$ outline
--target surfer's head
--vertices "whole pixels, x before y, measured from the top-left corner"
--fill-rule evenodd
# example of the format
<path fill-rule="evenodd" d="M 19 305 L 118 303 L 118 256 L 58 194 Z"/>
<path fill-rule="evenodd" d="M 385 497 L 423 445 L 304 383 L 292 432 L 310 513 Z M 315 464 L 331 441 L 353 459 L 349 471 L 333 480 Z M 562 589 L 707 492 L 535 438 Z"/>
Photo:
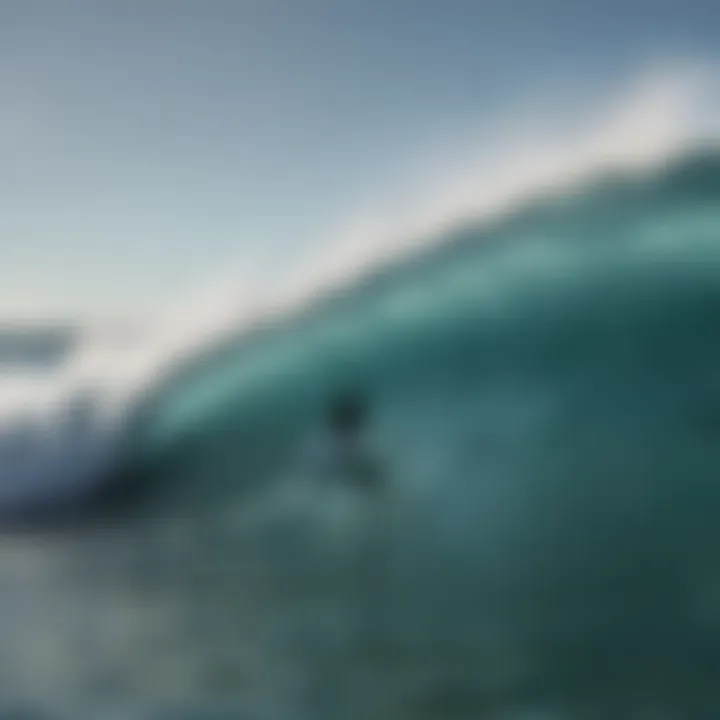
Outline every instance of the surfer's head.
<path fill-rule="evenodd" d="M 352 392 L 347 392 L 336 395 L 331 401 L 328 416 L 329 423 L 333 430 L 340 432 L 356 432 L 361 430 L 366 422 L 368 414 L 367 404 L 363 396 L 358 393 Z"/>

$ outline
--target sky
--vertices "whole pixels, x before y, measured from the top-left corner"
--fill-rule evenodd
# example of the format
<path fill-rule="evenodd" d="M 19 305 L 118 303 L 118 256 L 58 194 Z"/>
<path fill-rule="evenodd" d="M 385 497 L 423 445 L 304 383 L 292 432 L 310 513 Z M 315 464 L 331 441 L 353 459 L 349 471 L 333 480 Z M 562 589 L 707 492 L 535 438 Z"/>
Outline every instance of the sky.
<path fill-rule="evenodd" d="M 603 94 L 645 65 L 677 60 L 714 61 L 720 46 L 720 4 L 713 0 L 501 0 L 124 0 L 0 0 L 0 319 L 145 319 L 187 304 L 193 293 L 230 267 L 259 262 L 270 272 L 284 270 L 345 222 L 458 161 L 481 141 L 486 128 L 500 128 L 508 117 L 532 122 L 533 109 Z"/>

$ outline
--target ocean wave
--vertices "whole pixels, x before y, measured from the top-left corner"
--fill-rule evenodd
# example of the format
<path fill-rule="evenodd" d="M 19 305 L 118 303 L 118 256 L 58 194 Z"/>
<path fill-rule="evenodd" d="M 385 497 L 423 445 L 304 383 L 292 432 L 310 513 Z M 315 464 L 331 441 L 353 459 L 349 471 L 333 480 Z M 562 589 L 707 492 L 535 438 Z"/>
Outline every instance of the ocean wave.
<path fill-rule="evenodd" d="M 531 706 L 612 697 L 617 704 L 712 695 L 718 671 L 718 432 L 720 428 L 720 205 L 720 153 L 713 147 L 668 155 L 663 151 L 640 173 L 619 167 L 560 192 L 541 183 L 531 197 L 493 213 L 463 219 L 400 253 L 342 260 L 274 295 L 277 285 L 219 313 L 200 310 L 131 340 L 94 335 L 53 373 L 9 381 L 0 415 L 0 519 L 8 529 L 27 522 L 39 535 L 0 544 L 5 652 L 0 684 L 11 698 L 43 697 L 51 707 L 111 702 L 114 697 L 166 700 L 177 707 L 255 702 L 261 717 L 301 705 L 297 688 L 307 675 L 328 670 L 312 652 L 348 600 L 324 575 L 327 550 L 341 543 L 336 515 L 354 516 L 347 500 L 327 502 L 301 491 L 299 459 L 334 390 L 354 386 L 367 393 L 372 406 L 374 436 L 389 465 L 393 487 L 381 619 L 388 644 L 379 655 L 383 671 L 366 694 L 446 692 L 436 703 L 481 703 L 490 694 Z M 101 531 L 43 538 L 59 517 Z M 122 517 L 120 533 L 94 522 L 108 509 Z M 73 662 L 65 662 L 78 637 L 86 643 Z M 440 687 L 453 674 L 463 688 Z"/>

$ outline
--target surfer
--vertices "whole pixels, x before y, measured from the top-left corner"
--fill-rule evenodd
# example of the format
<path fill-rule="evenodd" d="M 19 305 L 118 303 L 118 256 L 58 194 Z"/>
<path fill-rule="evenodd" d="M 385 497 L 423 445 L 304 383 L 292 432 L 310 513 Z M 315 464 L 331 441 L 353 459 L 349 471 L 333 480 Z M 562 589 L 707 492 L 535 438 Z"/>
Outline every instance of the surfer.
<path fill-rule="evenodd" d="M 369 417 L 368 405 L 363 397 L 356 393 L 342 393 L 333 398 L 328 408 L 326 421 L 327 425 L 324 437 L 313 449 L 313 463 L 321 479 L 339 483 L 368 497 L 377 497 L 383 489 L 384 479 L 380 463 L 368 446 L 366 434 Z"/>

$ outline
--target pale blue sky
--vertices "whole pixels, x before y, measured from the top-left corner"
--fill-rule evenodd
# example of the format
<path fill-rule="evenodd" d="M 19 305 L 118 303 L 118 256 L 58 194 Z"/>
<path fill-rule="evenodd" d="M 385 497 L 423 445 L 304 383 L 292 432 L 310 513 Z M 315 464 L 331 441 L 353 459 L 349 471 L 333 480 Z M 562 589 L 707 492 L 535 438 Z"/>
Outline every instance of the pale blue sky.
<path fill-rule="evenodd" d="M 712 0 L 499 0 L 495 3 L 459 0 L 0 0 L 0 316 L 135 316 L 167 308 L 205 282 L 230 257 L 241 255 L 247 245 L 265 244 L 280 261 L 367 203 L 402 183 L 422 154 L 438 154 L 522 97 L 565 83 L 592 92 L 614 82 L 641 60 L 672 55 L 711 57 L 720 43 L 720 4 Z"/>

